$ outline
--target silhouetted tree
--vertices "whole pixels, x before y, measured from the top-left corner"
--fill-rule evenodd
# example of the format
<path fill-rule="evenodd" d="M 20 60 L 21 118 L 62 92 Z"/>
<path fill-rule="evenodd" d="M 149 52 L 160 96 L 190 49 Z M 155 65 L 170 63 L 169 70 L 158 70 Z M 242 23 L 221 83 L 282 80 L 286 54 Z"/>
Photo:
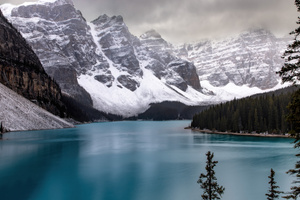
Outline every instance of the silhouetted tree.
<path fill-rule="evenodd" d="M 283 82 L 291 82 L 296 85 L 300 78 L 300 42 L 299 38 L 300 32 L 300 26 L 293 31 L 289 34 L 294 35 L 294 39 L 293 43 L 288 46 L 283 56 L 285 60 L 285 64 L 278 73 L 281 77 Z M 295 143 L 294 147 L 299 149 L 300 145 L 300 135 L 299 137 L 300 131 L 300 90 L 293 94 L 292 100 L 288 107 L 290 112 L 287 119 L 292 126 L 291 134 L 295 137 Z M 292 183 L 295 185 L 291 187 L 291 191 L 283 198 L 290 199 L 297 199 L 300 195 L 300 161 L 297 161 L 295 165 L 295 169 L 291 169 L 286 173 L 296 176 L 296 180 Z M 295 0 L 295 4 L 299 13 L 300 11 L 300 0 Z M 296 22 L 299 26 L 300 22 L 300 17 L 298 17 L 298 21 Z M 300 153 L 295 156 L 300 157 Z"/>
<path fill-rule="evenodd" d="M 270 176 L 267 177 L 270 179 L 269 184 L 270 185 L 269 189 L 269 193 L 266 194 L 267 198 L 267 200 L 273 200 L 278 198 L 279 196 L 279 194 L 283 193 L 282 191 L 278 191 L 279 186 L 276 185 L 277 182 L 276 182 L 274 178 L 275 174 L 274 170 L 272 168 L 271 171 Z"/>
<path fill-rule="evenodd" d="M 214 154 L 209 151 L 206 154 L 207 158 L 206 167 L 206 174 L 201 173 L 201 174 L 198 181 L 197 182 L 204 191 L 203 195 L 202 193 L 202 198 L 205 200 L 209 200 L 220 199 L 221 195 L 224 193 L 225 189 L 223 186 L 219 186 L 219 185 L 217 182 L 217 178 L 215 177 L 215 173 L 214 168 L 218 162 L 219 161 L 213 161 Z"/>
<path fill-rule="evenodd" d="M 292 100 L 288 107 L 290 111 L 288 116 L 287 119 L 290 123 L 292 127 L 291 133 L 295 138 L 294 144 L 295 142 L 294 148 L 300 148 L 300 90 L 299 90 L 293 95 Z M 293 186 L 291 187 L 291 191 L 283 198 L 290 199 L 298 199 L 296 198 L 300 196 L 300 160 L 298 160 L 295 165 L 295 168 L 288 171 L 287 173 L 291 175 L 295 175 L 296 179 L 297 180 L 293 181 Z M 300 153 L 295 155 L 299 158 L 300 157 Z"/>

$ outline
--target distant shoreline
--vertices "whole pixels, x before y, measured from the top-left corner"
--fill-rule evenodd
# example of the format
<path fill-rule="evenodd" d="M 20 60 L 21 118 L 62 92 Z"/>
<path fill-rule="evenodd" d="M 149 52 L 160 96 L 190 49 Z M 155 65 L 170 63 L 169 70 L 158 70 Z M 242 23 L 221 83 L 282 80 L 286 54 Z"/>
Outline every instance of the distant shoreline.
<path fill-rule="evenodd" d="M 245 136 L 262 137 L 279 138 L 293 138 L 289 135 L 283 135 L 271 134 L 267 134 L 251 133 L 244 133 L 228 132 L 222 132 L 218 131 L 204 130 L 190 127 L 186 127 L 185 129 L 189 129 L 193 131 L 212 134 L 231 135 L 240 136 Z"/>

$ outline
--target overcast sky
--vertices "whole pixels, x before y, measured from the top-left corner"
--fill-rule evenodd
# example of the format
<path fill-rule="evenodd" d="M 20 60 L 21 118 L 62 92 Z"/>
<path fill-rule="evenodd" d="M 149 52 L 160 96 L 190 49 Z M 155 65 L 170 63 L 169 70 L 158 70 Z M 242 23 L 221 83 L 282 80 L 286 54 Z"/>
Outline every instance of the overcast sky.
<path fill-rule="evenodd" d="M 207 38 L 222 38 L 237 34 L 244 30 L 252 28 L 265 28 L 270 30 L 277 35 L 286 35 L 297 27 L 296 23 L 298 15 L 294 4 L 294 0 L 73 0 L 75 7 L 81 11 L 86 19 L 90 21 L 98 17 L 99 15 L 106 14 L 110 16 L 117 15 L 122 15 L 129 29 L 134 35 L 139 36 L 146 31 L 150 29 L 154 29 L 161 34 L 163 38 L 170 42 L 177 43 L 197 41 Z M 26 1 L 22 0 L 0 0 L 0 4 L 7 3 L 20 4 Z M 30 2 L 35 0 L 26 0 Z"/>

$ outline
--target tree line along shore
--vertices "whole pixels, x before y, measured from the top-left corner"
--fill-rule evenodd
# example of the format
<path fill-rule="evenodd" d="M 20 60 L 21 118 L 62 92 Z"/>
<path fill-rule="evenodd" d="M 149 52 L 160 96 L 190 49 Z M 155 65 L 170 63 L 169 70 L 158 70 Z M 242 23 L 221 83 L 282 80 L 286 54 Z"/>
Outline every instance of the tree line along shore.
<path fill-rule="evenodd" d="M 289 130 L 292 130 L 292 126 L 286 119 L 289 113 L 288 106 L 291 100 L 292 96 L 295 92 L 297 88 L 295 87 L 289 87 L 278 91 L 249 97 L 224 103 L 212 106 L 198 114 L 194 115 L 191 125 L 191 129 L 194 130 L 209 133 L 240 135 L 244 135 L 274 137 L 288 137 Z"/>

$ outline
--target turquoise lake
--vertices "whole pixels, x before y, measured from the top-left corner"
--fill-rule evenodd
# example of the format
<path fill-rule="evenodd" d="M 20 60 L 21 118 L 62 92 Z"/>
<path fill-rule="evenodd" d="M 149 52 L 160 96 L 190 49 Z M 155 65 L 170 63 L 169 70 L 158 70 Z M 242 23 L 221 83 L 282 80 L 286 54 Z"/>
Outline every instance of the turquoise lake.
<path fill-rule="evenodd" d="M 226 188 L 222 200 L 265 200 L 268 189 L 268 177 L 272 167 L 276 173 L 275 179 L 281 190 L 287 192 L 294 178 L 284 172 L 294 167 L 297 150 L 293 149 L 292 139 L 282 138 L 268 138 L 222 135 L 196 133 L 183 129 L 191 123 L 187 121 L 166 121 L 162 122 L 138 121 L 125 121 L 123 122 L 109 122 L 81 125 L 71 129 L 21 132 L 9 133 L 5 134 L 0 142 L 0 199 L 9 200 L 192 200 L 201 199 L 202 190 L 197 182 L 200 173 L 205 172 L 206 152 L 211 150 L 215 155 L 214 160 L 220 161 L 215 168 L 218 183 Z"/>

